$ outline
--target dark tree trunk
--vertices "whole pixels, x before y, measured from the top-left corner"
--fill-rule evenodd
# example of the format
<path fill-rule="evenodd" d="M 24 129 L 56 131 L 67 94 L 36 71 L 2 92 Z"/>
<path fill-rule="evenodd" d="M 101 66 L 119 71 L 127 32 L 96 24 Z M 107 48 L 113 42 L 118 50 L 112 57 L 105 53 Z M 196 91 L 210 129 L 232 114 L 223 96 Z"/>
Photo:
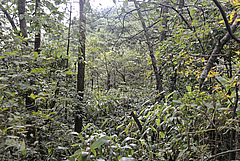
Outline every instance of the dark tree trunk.
<path fill-rule="evenodd" d="M 18 0 L 18 11 L 19 17 L 20 27 L 21 33 L 24 38 L 27 37 L 26 22 L 26 20 L 24 16 L 25 12 L 26 0 Z"/>
<path fill-rule="evenodd" d="M 72 5 L 70 2 L 70 13 L 69 22 L 68 35 L 67 49 L 67 57 L 69 56 L 70 40 L 71 26 L 71 19 L 72 9 Z M 66 68 L 68 68 L 68 60 L 69 62 L 68 57 L 67 59 Z"/>
<path fill-rule="evenodd" d="M 78 66 L 77 83 L 77 90 L 80 101 L 83 101 L 84 91 L 84 84 L 85 66 L 85 31 L 85 27 L 86 21 L 84 17 L 84 8 L 85 0 L 79 0 L 80 14 L 80 25 L 79 29 L 80 37 L 79 39 L 80 43 L 79 51 Z M 82 122 L 82 112 L 80 108 L 81 107 L 77 107 L 77 112 L 75 116 L 75 131 L 77 132 L 81 132 L 82 130 L 83 123 Z"/>
<path fill-rule="evenodd" d="M 38 52 L 40 55 L 40 51 L 39 47 L 40 49 L 41 39 L 41 31 L 40 26 L 38 22 L 36 22 L 36 27 L 35 25 L 37 34 L 35 36 L 34 51 Z M 38 17 L 39 16 L 38 11 L 39 10 L 37 10 L 40 3 L 40 0 L 36 0 L 35 12 L 35 16 Z"/>
<path fill-rule="evenodd" d="M 12 27 L 14 31 L 14 32 L 18 33 L 17 30 L 17 28 L 13 20 L 5 8 L 0 4 L 0 8 L 6 16 Z"/>

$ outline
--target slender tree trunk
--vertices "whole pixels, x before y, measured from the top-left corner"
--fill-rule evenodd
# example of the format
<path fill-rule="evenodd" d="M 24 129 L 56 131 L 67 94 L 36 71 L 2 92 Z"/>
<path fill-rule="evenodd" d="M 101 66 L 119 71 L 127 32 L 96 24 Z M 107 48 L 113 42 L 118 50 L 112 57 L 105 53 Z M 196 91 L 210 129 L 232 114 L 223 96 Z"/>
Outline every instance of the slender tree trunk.
<path fill-rule="evenodd" d="M 166 6 L 162 7 L 162 12 L 161 12 L 163 19 L 162 21 L 163 31 L 161 31 L 160 37 L 160 41 L 162 41 L 166 39 L 167 24 L 168 19 L 167 21 L 167 15 L 166 15 L 168 12 L 168 7 L 164 7 Z M 165 3 L 167 2 L 162 2 Z"/>
<path fill-rule="evenodd" d="M 70 3 L 70 13 L 69 22 L 68 35 L 67 49 L 67 57 L 69 56 L 70 40 L 71 26 L 71 21 L 72 7 L 72 3 Z M 66 68 L 68 68 L 68 61 L 69 63 L 68 57 L 67 59 Z"/>
<path fill-rule="evenodd" d="M 40 49 L 41 39 L 41 29 L 39 24 L 37 21 L 35 28 L 36 26 L 37 34 L 35 36 L 34 51 L 38 52 L 40 55 L 40 51 L 39 47 Z M 39 15 L 38 10 L 37 10 L 40 3 L 40 0 L 36 0 L 35 12 L 35 16 L 38 17 Z"/>
<path fill-rule="evenodd" d="M 79 0 L 80 16 L 80 25 L 79 30 L 80 36 L 79 40 L 80 42 L 79 51 L 78 66 L 77 83 L 77 91 L 81 102 L 82 100 L 83 102 L 84 90 L 84 84 L 85 66 L 85 31 L 85 27 L 86 21 L 84 15 L 84 8 L 85 0 Z M 82 122 L 81 110 L 80 107 L 78 107 L 76 116 L 75 117 L 75 131 L 77 132 L 81 132 L 82 130 L 83 123 Z"/>
<path fill-rule="evenodd" d="M 239 93 L 238 95 L 239 92 L 238 91 L 240 90 L 240 86 L 237 82 L 236 86 L 236 90 L 235 88 L 236 94 L 236 99 L 235 104 L 236 108 L 235 106 L 236 110 L 238 107 L 237 108 L 239 99 Z M 236 144 L 235 149 L 240 149 L 240 145 L 239 141 L 240 137 L 239 139 L 240 134 L 239 130 L 237 130 L 235 136 Z M 236 158 L 240 158 L 240 152 L 238 152 L 240 151 L 236 152 Z M 240 124 L 239 122 L 237 126 L 238 126 L 239 128 Z"/>
<path fill-rule="evenodd" d="M 18 9 L 18 13 L 20 25 L 20 35 L 24 38 L 28 37 L 27 36 L 26 23 L 25 15 L 26 0 L 19 0 L 17 1 Z M 36 129 L 33 123 L 32 124 L 33 120 L 30 118 L 26 118 L 26 124 L 32 125 L 28 127 L 27 138 L 26 136 L 27 140 L 31 143 L 34 143 L 36 140 Z M 31 95 L 32 91 L 33 90 L 28 90 L 26 93 L 26 97 L 25 95 L 26 100 L 25 105 L 26 103 L 26 108 L 29 112 L 36 111 L 37 111 L 37 109 L 34 105 L 35 103 L 34 99 L 30 98 L 29 96 Z M 29 80 L 30 85 L 33 85 L 35 83 L 34 80 Z M 29 45 L 27 44 L 29 43 L 25 42 L 26 45 Z"/>
<path fill-rule="evenodd" d="M 24 16 L 25 12 L 26 0 L 18 0 L 18 11 L 19 17 L 20 27 L 21 33 L 24 38 L 27 37 L 26 22 L 26 20 Z"/>
<path fill-rule="evenodd" d="M 67 48 L 67 52 L 66 56 L 67 54 L 66 65 L 65 67 L 68 71 L 69 65 L 69 60 L 68 56 L 69 57 L 70 41 L 71 24 L 71 20 L 72 8 L 72 4 L 70 1 L 70 12 L 69 21 L 68 36 Z M 68 107 L 67 109 L 68 103 L 66 99 L 65 104 L 65 120 L 67 120 L 68 112 Z M 66 89 L 68 89 L 68 82 L 69 84 L 68 80 L 69 82 L 68 78 L 69 80 L 69 76 L 67 73 L 66 78 Z"/>
<path fill-rule="evenodd" d="M 143 16 L 141 12 L 141 10 L 137 10 L 138 15 L 142 25 L 142 27 L 144 31 L 144 35 L 146 39 L 146 43 L 148 47 L 150 58 L 151 56 L 152 65 L 156 80 L 156 89 L 160 94 L 163 90 L 161 76 L 159 70 L 157 66 L 157 61 L 155 56 L 154 53 L 153 45 L 150 40 L 150 36 L 147 29 L 145 22 L 143 18 Z M 139 5 L 137 1 L 135 0 L 134 1 L 135 7 L 138 8 L 139 8 Z M 161 94 L 159 99 L 160 101 L 163 97 L 163 94 Z"/>
<path fill-rule="evenodd" d="M 14 31 L 14 32 L 19 34 L 17 30 L 17 28 L 13 20 L 6 9 L 0 4 L 0 8 L 6 16 L 12 27 Z"/>
<path fill-rule="evenodd" d="M 18 7 L 18 11 L 20 26 L 21 34 L 24 38 L 27 37 L 26 22 L 25 18 L 24 17 L 26 4 L 26 0 L 19 0 L 17 1 Z M 35 106 L 34 108 L 34 101 L 33 99 L 29 97 L 32 92 L 33 91 L 29 90 L 26 93 L 26 109 L 29 110 L 34 110 Z M 29 82 L 31 86 L 32 84 L 33 86 L 34 82 L 35 81 L 31 80 Z M 28 45 L 28 43 L 25 44 Z M 36 109 L 35 110 L 36 112 Z"/>

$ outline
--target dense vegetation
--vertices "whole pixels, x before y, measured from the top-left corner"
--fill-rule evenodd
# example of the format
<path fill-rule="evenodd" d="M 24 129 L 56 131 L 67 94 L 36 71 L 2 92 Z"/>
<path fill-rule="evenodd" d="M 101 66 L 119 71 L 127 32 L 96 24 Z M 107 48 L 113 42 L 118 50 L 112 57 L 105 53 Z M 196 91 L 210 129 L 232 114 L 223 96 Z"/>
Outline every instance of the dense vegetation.
<path fill-rule="evenodd" d="M 88 0 L 79 0 L 79 3 L 63 0 L 54 0 L 50 1 L 42 0 L 0 0 L 0 7 L 0 160 L 57 160 L 92 160 L 107 161 L 160 160 L 164 161 L 187 160 L 222 160 L 240 160 L 239 118 L 240 114 L 239 99 L 240 52 L 239 47 L 239 33 L 238 26 L 240 22 L 239 8 L 240 4 L 239 0 L 150 0 L 146 1 L 130 0 L 124 0 L 123 5 L 105 9 L 100 11 L 92 8 Z M 79 14 L 75 8 L 80 4 Z"/>

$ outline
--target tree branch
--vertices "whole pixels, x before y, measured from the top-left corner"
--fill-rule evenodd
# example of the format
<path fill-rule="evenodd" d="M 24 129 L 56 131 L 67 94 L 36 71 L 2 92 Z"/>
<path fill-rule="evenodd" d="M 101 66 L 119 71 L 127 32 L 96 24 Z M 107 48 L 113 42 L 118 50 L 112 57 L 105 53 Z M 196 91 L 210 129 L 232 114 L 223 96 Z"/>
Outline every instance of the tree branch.
<path fill-rule="evenodd" d="M 230 150 L 223 152 L 217 154 L 210 157 L 204 160 L 207 161 L 208 161 L 216 157 L 226 154 L 234 152 L 236 152 L 240 151 L 240 149 L 236 149 L 234 150 Z"/>
<path fill-rule="evenodd" d="M 218 7 L 223 18 L 227 29 L 230 35 L 233 39 L 239 43 L 240 43 L 240 39 L 234 35 L 229 24 L 225 13 L 220 4 L 217 0 L 213 0 L 217 7 Z"/>
<path fill-rule="evenodd" d="M 1 9 L 4 13 L 11 24 L 12 27 L 15 32 L 17 32 L 17 28 L 13 20 L 5 8 L 0 4 L 0 7 Z"/>
<path fill-rule="evenodd" d="M 213 63 L 216 61 L 217 57 L 216 55 L 220 52 L 223 46 L 230 40 L 231 36 L 229 32 L 216 44 L 216 45 L 212 52 L 204 69 L 200 76 L 199 81 L 199 88 L 201 88 L 203 84 L 203 83 L 207 77 L 207 76 L 209 72 L 213 66 Z M 240 22 L 239 21 L 235 21 L 238 19 L 240 19 L 240 15 L 238 15 L 236 19 L 233 24 L 231 25 L 230 30 L 233 32 L 235 32 Z"/>

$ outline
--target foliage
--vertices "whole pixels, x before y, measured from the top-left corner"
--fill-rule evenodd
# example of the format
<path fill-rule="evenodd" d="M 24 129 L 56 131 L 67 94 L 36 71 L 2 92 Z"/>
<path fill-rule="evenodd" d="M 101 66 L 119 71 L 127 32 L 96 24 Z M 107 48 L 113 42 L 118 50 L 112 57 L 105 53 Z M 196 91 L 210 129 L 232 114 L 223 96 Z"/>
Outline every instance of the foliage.
<path fill-rule="evenodd" d="M 124 0 L 123 6 L 100 11 L 92 10 L 88 2 L 85 7 L 87 22 L 85 89 L 83 100 L 79 98 L 76 88 L 77 67 L 80 38 L 78 18 L 73 18 L 70 34 L 70 50 L 67 56 L 67 36 L 66 13 L 61 11 L 61 6 L 70 4 L 64 1 L 46 1 L 42 0 L 38 9 L 39 14 L 35 15 L 35 2 L 31 1 L 26 4 L 26 15 L 18 15 L 18 7 L 15 1 L 2 1 L 1 5 L 0 26 L 0 119 L 0 160 L 117 160 L 121 161 L 146 160 L 206 160 L 216 157 L 217 160 L 236 160 L 240 157 L 239 150 L 239 66 L 239 44 L 233 40 L 229 40 L 219 52 L 202 88 L 199 88 L 199 78 L 214 48 L 227 33 L 219 11 L 212 1 L 204 0 L 200 1 L 188 0 L 182 8 L 177 1 L 163 1 L 157 0 L 139 3 L 140 8 L 134 8 L 132 1 Z M 148 47 L 148 42 L 152 43 L 164 91 L 159 93 L 154 89 L 155 79 Z M 226 13 L 230 25 L 237 21 L 239 1 L 220 1 Z M 22 16 L 26 17 L 28 37 L 21 37 L 18 19 Z M 74 119 L 78 113 L 83 120 L 83 128 L 80 133 L 74 132 Z M 34 39 L 41 27 L 42 37 L 40 51 L 34 51 Z M 143 35 L 147 33 L 141 27 L 141 22 L 145 22 L 149 35 L 149 42 Z M 11 25 L 5 11 L 9 13 L 17 27 L 17 32 Z M 137 10 L 142 13 L 143 19 L 139 19 Z M 164 94 L 163 100 L 157 100 L 160 94 Z M 164 7 L 168 7 L 168 12 L 162 13 Z M 161 39 L 162 33 L 166 33 L 165 39 Z M 233 154 L 228 150 L 236 150 Z M 239 36 L 238 31 L 234 35 Z"/>

